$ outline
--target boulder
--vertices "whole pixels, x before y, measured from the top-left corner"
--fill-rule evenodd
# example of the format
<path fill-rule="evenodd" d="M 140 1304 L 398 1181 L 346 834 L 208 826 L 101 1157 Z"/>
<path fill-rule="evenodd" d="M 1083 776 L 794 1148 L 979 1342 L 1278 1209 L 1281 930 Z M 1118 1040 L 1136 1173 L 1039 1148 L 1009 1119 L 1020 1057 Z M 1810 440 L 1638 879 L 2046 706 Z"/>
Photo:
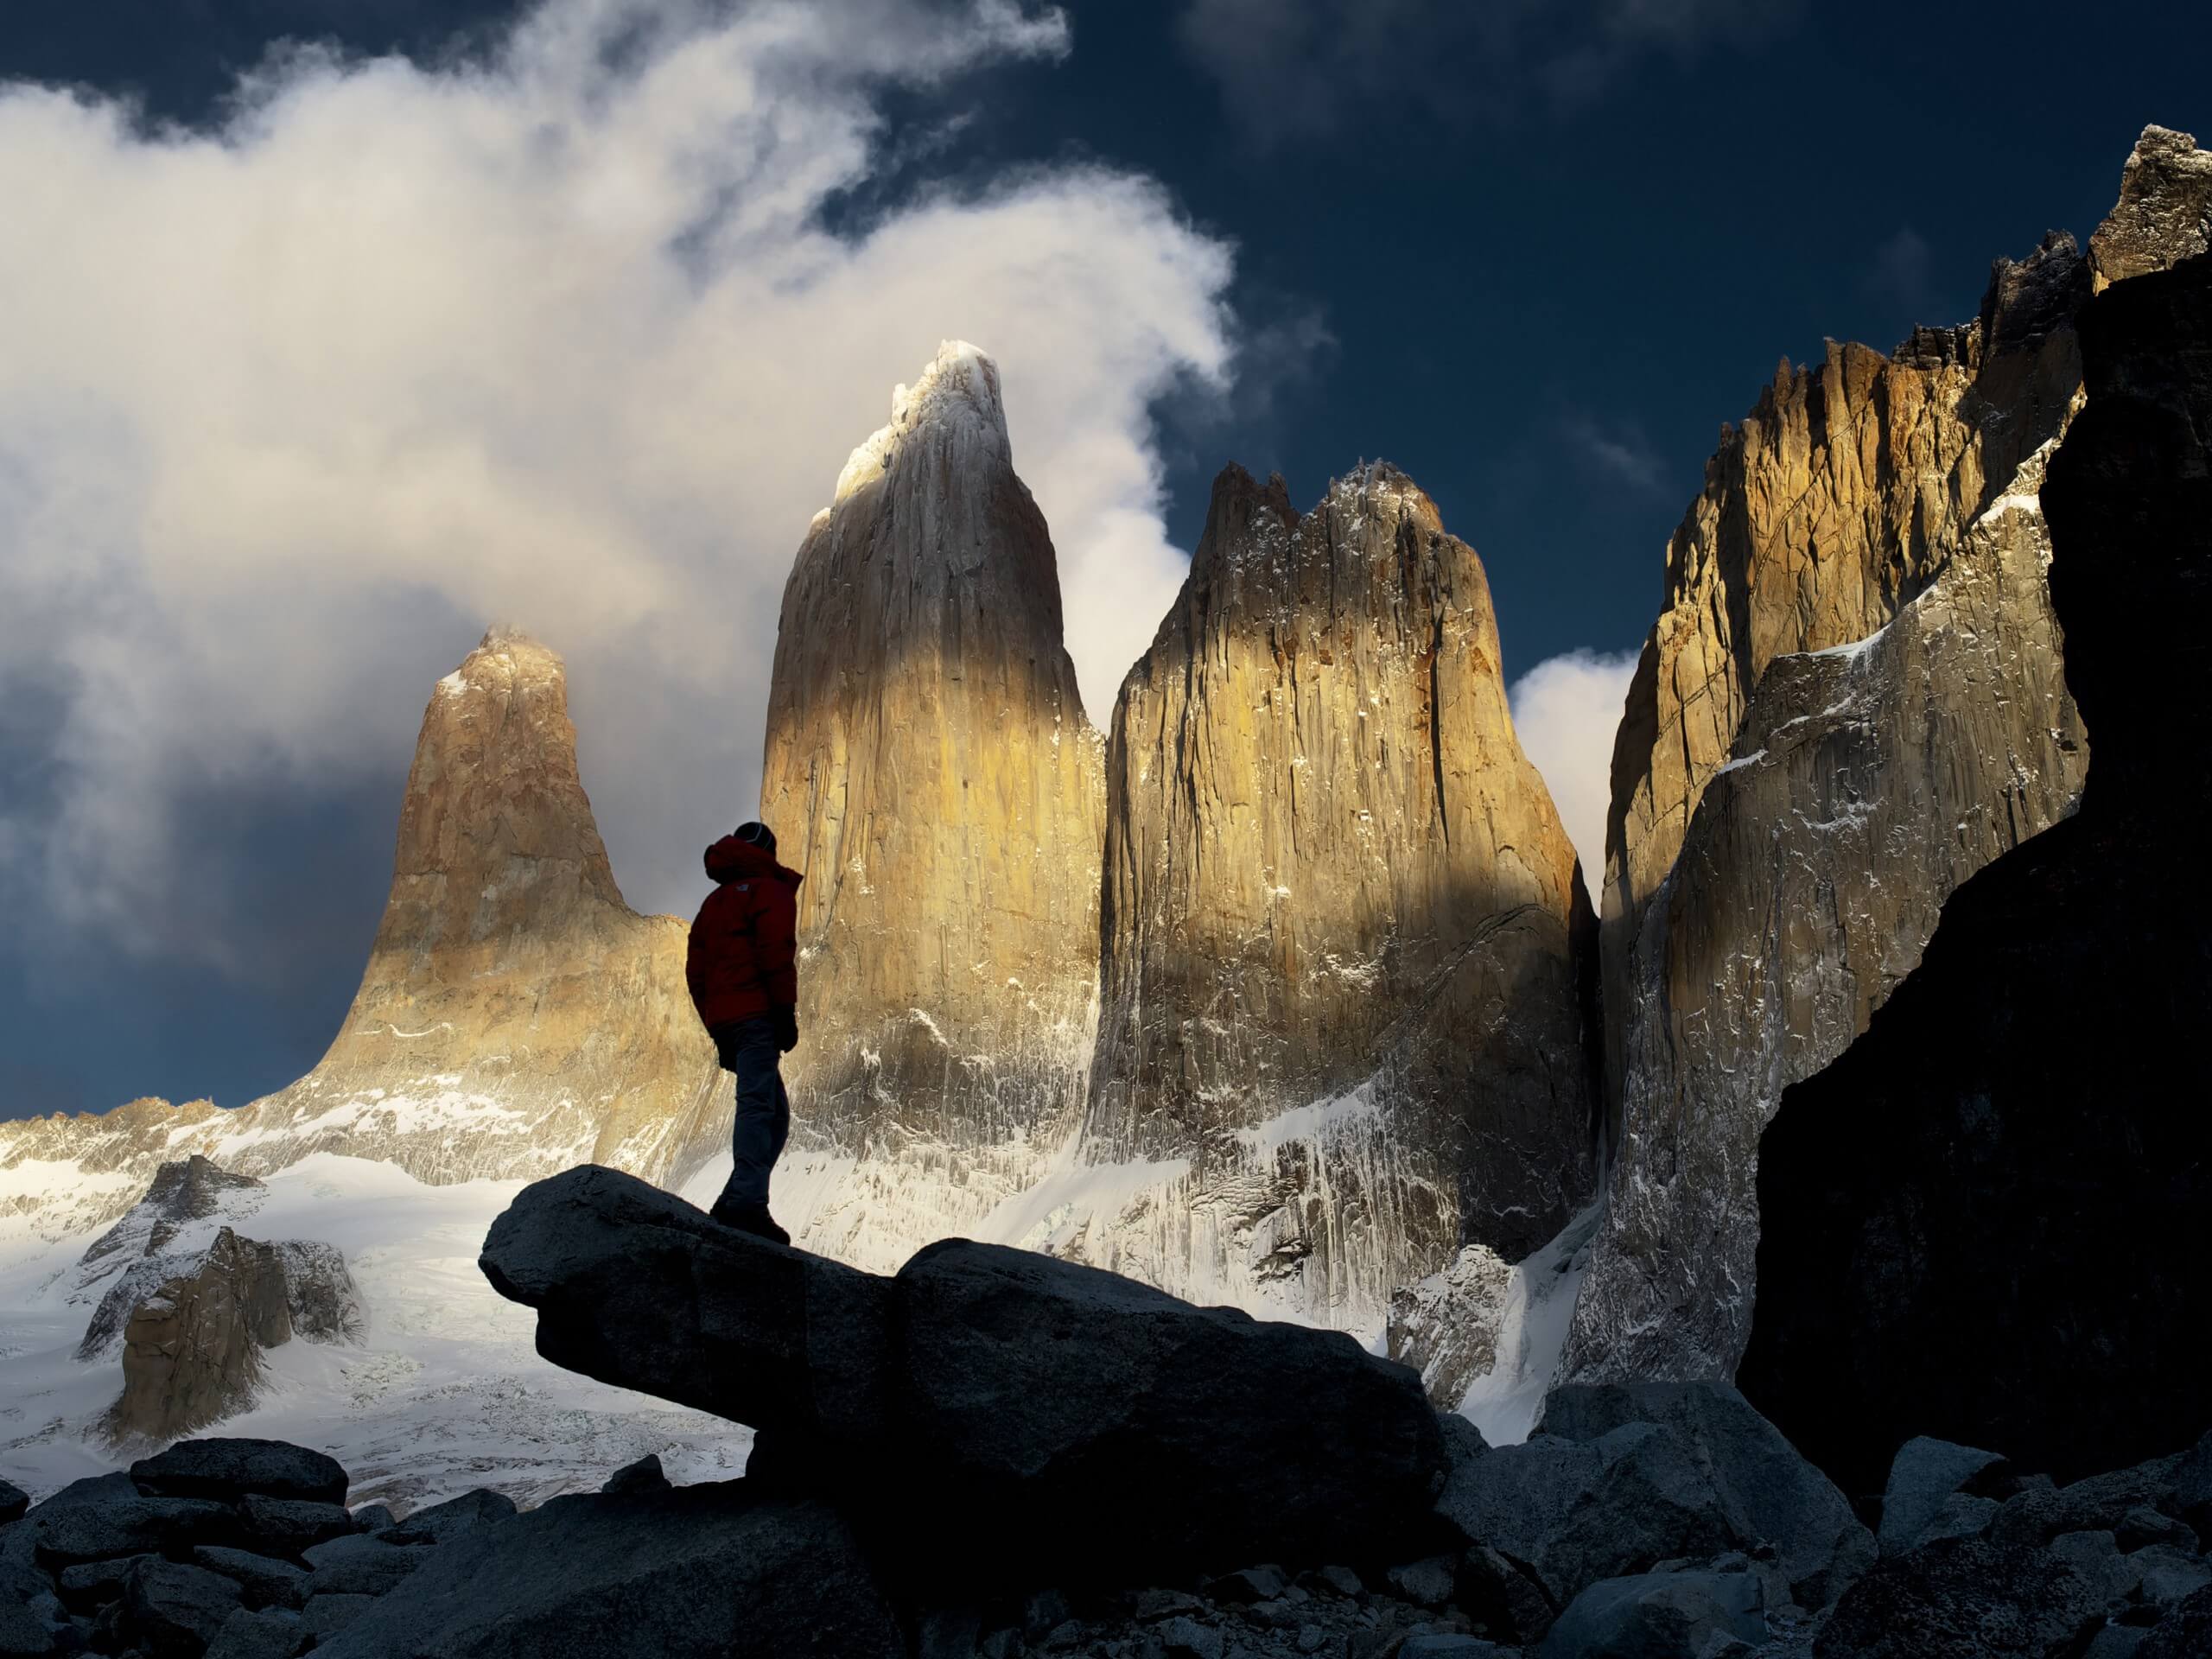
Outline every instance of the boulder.
<path fill-rule="evenodd" d="M 384 1595 L 411 1575 L 431 1552 L 426 1548 L 398 1545 L 361 1535 L 348 1535 L 313 1546 L 304 1553 L 312 1572 L 307 1588 L 310 1596 L 341 1594 Z"/>
<path fill-rule="evenodd" d="M 135 1563 L 124 1583 L 116 1628 L 124 1643 L 156 1659 L 197 1659 L 241 1605 L 241 1587 L 230 1579 L 201 1567 L 149 1557 Z"/>
<path fill-rule="evenodd" d="M 545 1359 L 601 1381 L 632 1388 L 762 1429 L 786 1426 L 845 1445 L 874 1446 L 886 1438 L 891 1281 L 720 1227 L 675 1196 L 612 1170 L 586 1165 L 527 1187 L 490 1228 L 480 1265 L 499 1294 L 539 1310 L 536 1347 Z"/>
<path fill-rule="evenodd" d="M 348 1483 L 344 1467 L 326 1454 L 284 1442 L 266 1440 L 208 1438 L 179 1442 L 157 1455 L 134 1462 L 130 1471 L 134 1484 L 149 1495 L 216 1498 L 228 1503 L 251 1495 L 343 1503 Z"/>
<path fill-rule="evenodd" d="M 375 1605 L 378 1599 L 367 1593 L 325 1593 L 311 1595 L 302 1611 L 302 1624 L 318 1647 L 338 1632 L 347 1628 Z"/>
<path fill-rule="evenodd" d="M 352 1511 L 354 1529 L 365 1533 L 378 1532 L 397 1523 L 397 1517 L 388 1505 L 374 1503 Z"/>
<path fill-rule="evenodd" d="M 2197 1659 L 2212 1649 L 2212 1586 L 2194 1592 L 2166 1613 L 2135 1651 L 2134 1659 Z"/>
<path fill-rule="evenodd" d="M 1554 1605 L 1562 1606 L 1599 1580 L 1634 1575 L 1672 1558 L 1702 1559 L 1757 1540 L 1745 1535 L 1690 1440 L 1669 1425 L 1631 1422 L 1586 1442 L 1541 1434 L 1518 1446 L 1500 1447 L 1453 1470 L 1436 1505 L 1437 1513 L 1470 1545 L 1488 1545 L 1507 1560 L 1527 1567 Z"/>
<path fill-rule="evenodd" d="M 60 1497 L 32 1510 L 19 1525 L 28 1528 L 40 1563 L 53 1571 L 80 1562 L 181 1549 L 200 1542 L 235 1542 L 238 1519 L 230 1506 L 204 1499 L 143 1496 L 125 1482 L 120 1492 L 110 1487 L 89 1501 L 60 1504 Z"/>
<path fill-rule="evenodd" d="M 1547 1398 L 1541 1424 L 1542 1432 L 1573 1440 L 1592 1440 L 1631 1422 L 1661 1423 L 1674 1428 L 1688 1440 L 1741 1535 L 1773 1544 L 1795 1600 L 1809 1609 L 1827 1605 L 1875 1558 L 1875 1541 L 1833 1482 L 1802 1457 L 1731 1384 L 1720 1382 L 1583 1384 L 1556 1388 Z"/>
<path fill-rule="evenodd" d="M 201 1546 L 192 1551 L 192 1563 L 231 1579 L 241 1587 L 247 1607 L 257 1610 L 270 1607 L 296 1610 L 302 1605 L 308 1592 L 309 1573 L 291 1563 L 252 1552 L 219 1546 Z"/>
<path fill-rule="evenodd" d="M 1878 1562 L 1847 1591 L 1814 1643 L 1814 1659 L 2058 1659 L 2086 1641 L 2103 1614 L 2103 1601 L 2071 1567 L 2047 1551 L 1972 1540 L 1943 1540 Z"/>
<path fill-rule="evenodd" d="M 2198 1534 L 2186 1522 L 2145 1505 L 2128 1510 L 2115 1529 L 2119 1548 L 2129 1552 L 2152 1544 L 2171 1544 L 2190 1554 L 2202 1553 Z"/>
<path fill-rule="evenodd" d="M 124 1582 L 135 1563 L 144 1556 L 127 1556 L 73 1565 L 64 1568 L 54 1577 L 54 1585 L 65 1605 L 73 1611 L 81 1613 L 96 1609 L 121 1596 Z"/>
<path fill-rule="evenodd" d="M 1768 1638 L 1760 1580 L 1752 1573 L 1670 1570 L 1597 1581 L 1580 1592 L 1560 1614 L 1539 1649 L 1542 1659 L 1686 1659 L 1715 1651 L 1715 1639 L 1763 1645 Z"/>
<path fill-rule="evenodd" d="M 402 1594 L 381 1600 L 315 1651 L 325 1659 L 585 1659 L 613 1653 L 651 1654 L 662 1659 L 780 1659 L 795 1652 L 902 1659 L 905 1644 L 847 1526 L 823 1504 L 760 1498 L 742 1481 L 690 1486 L 644 1497 L 560 1497 L 502 1525 L 475 1529 L 438 1548 Z"/>
<path fill-rule="evenodd" d="M 1254 1319 L 1233 1309 L 1200 1309 L 1118 1275 L 1020 1250 L 953 1240 L 925 1248 L 897 1275 L 899 1343 L 894 1410 L 904 1446 L 983 1516 L 1046 1512 L 1059 1517 L 1050 1548 L 1122 1573 L 1145 1567 L 1230 1567 L 1258 1560 L 1403 1557 L 1445 1465 L 1442 1430 L 1413 1371 L 1369 1356 L 1346 1334 Z M 1160 1503 L 1161 1493 L 1204 1492 L 1204 1503 Z"/>
<path fill-rule="evenodd" d="M 253 1611 L 240 1610 L 227 1619 L 207 1649 L 205 1659 L 289 1659 L 299 1653 L 308 1639 L 307 1627 L 298 1613 L 277 1610 Z"/>
<path fill-rule="evenodd" d="M 63 1643 L 75 1636 L 50 1580 L 27 1565 L 0 1558 L 0 1655 L 10 1659 L 25 1659 L 67 1651 Z"/>
<path fill-rule="evenodd" d="M 2183 1460 L 2176 1455 L 2084 1478 L 2061 1487 L 2028 1487 L 2010 1497 L 2000 1507 L 1991 1528 L 1992 1541 L 2005 1544 L 2043 1544 L 2064 1533 L 2095 1530 L 2115 1531 L 2138 1507 L 2169 1511 L 2177 1504 L 2174 1478 Z"/>
<path fill-rule="evenodd" d="M 668 1489 L 671 1484 L 667 1480 L 658 1454 L 648 1455 L 616 1471 L 602 1485 L 601 1491 L 610 1495 L 633 1495 Z"/>
<path fill-rule="evenodd" d="M 388 1545 L 441 1544 L 467 1531 L 509 1518 L 518 1511 L 513 1499 L 487 1489 L 480 1489 L 450 1500 L 415 1511 L 377 1535 Z"/>
<path fill-rule="evenodd" d="M 29 1496 L 10 1482 L 0 1478 L 0 1525 L 5 1525 L 21 1517 L 29 1507 Z"/>
<path fill-rule="evenodd" d="M 2067 1563 L 2078 1574 L 2101 1604 L 2125 1597 L 2140 1580 L 2140 1567 L 2132 1567 L 2119 1549 L 2113 1534 L 2107 1531 L 2083 1531 L 2061 1535 L 2051 1541 L 2050 1552 Z"/>
<path fill-rule="evenodd" d="M 301 1556 L 308 1548 L 329 1539 L 347 1535 L 356 1531 L 354 1516 L 340 1505 L 304 1499 L 273 1498 L 257 1495 L 245 1497 L 238 1507 L 243 1531 L 249 1545 L 264 1552 L 289 1556 Z"/>
<path fill-rule="evenodd" d="M 2212 1566 L 2197 1556 L 2169 1545 L 2157 1544 L 2140 1548 L 2123 1559 L 2134 1577 L 2135 1593 L 2144 1604 L 2163 1608 L 2177 1605 L 2212 1581 Z"/>
<path fill-rule="evenodd" d="M 1425 1511 L 1445 1463 L 1442 1430 L 1412 1372 L 1365 1354 L 1350 1337 L 1193 1306 L 1116 1275 L 1020 1250 L 950 1239 L 927 1248 L 887 1280 L 725 1230 L 674 1197 L 612 1171 L 584 1166 L 528 1187 L 490 1230 L 481 1264 L 496 1289 L 539 1310 L 537 1350 L 558 1364 L 751 1424 L 761 1432 L 754 1461 L 789 1490 L 834 1491 L 859 1515 L 899 1525 L 947 1570 L 1019 1577 L 1022 1558 L 1044 1552 L 1101 1576 L 1233 1569 L 1257 1560 L 1401 1559 L 1422 1552 Z M 1205 1492 L 1205 1503 L 1161 1503 L 1161 1493 Z M 1049 1530 L 1028 1519 L 1041 1510 L 1057 1518 Z"/>
<path fill-rule="evenodd" d="M 1986 1527 L 1999 1507 L 1994 1497 L 1973 1489 L 2009 1471 L 2009 1463 L 1998 1454 L 1924 1436 L 1915 1437 L 1900 1447 L 1891 1465 L 1884 1491 L 1878 1542 L 1882 1555 L 1898 1555 L 1938 1535 L 1962 1535 L 1962 1522 L 1980 1522 L 1970 1529 L 1976 1533 Z M 1973 1509 L 1954 1503 L 1961 1499 Z"/>
<path fill-rule="evenodd" d="M 1461 1564 L 1457 1591 L 1459 1604 L 1471 1617 L 1496 1633 L 1528 1646 L 1541 1642 L 1555 1619 L 1555 1609 L 1535 1579 L 1486 1544 L 1470 1547 Z"/>

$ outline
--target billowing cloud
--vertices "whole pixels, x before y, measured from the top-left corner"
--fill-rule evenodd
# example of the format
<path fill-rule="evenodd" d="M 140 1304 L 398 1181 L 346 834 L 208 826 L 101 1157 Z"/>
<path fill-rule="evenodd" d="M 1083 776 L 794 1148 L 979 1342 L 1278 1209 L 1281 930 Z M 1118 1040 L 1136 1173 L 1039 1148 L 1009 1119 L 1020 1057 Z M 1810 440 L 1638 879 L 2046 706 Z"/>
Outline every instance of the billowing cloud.
<path fill-rule="evenodd" d="M 1637 652 L 1609 653 L 1580 649 L 1541 661 L 1516 679 L 1509 690 L 1515 728 L 1525 753 L 1541 773 L 1582 864 L 1586 880 L 1594 896 L 1603 881 L 1605 827 L 1614 738 L 1637 658 Z"/>
<path fill-rule="evenodd" d="M 1796 0 L 1188 0 L 1179 25 L 1187 51 L 1219 84 L 1225 110 L 1261 147 L 1326 134 L 1368 105 L 1399 118 L 1409 101 L 1446 120 L 1506 115 L 1531 108 L 1573 109 L 1599 98 L 1617 79 L 1657 54 L 1684 58 L 1713 41 L 1755 40 L 1787 23 L 1797 10 Z"/>
<path fill-rule="evenodd" d="M 1183 560 L 1166 542 L 1151 404 L 1180 383 L 1221 385 L 1230 372 L 1227 248 L 1190 227 L 1154 181 L 1091 166 L 1027 169 L 988 186 L 912 190 L 840 234 L 824 229 L 824 206 L 874 200 L 886 170 L 913 163 L 878 111 L 893 86 L 948 91 L 977 65 L 1064 54 L 1065 20 L 1006 0 L 550 0 L 477 55 L 430 65 L 293 50 L 256 70 L 215 130 L 149 132 L 129 109 L 90 95 L 16 84 L 0 95 L 0 908 L 235 966 L 256 948 L 242 899 L 255 873 L 226 865 L 194 805 L 266 791 L 338 799 L 365 774 L 402 770 L 429 684 L 493 619 L 526 626 L 568 656 L 585 775 L 627 894 L 644 908 L 689 908 L 701 837 L 752 804 L 779 599 L 792 553 L 844 461 L 944 336 L 977 340 L 1001 360 L 1015 459 L 1053 525 L 1085 696 L 1099 712 L 1171 600 Z"/>

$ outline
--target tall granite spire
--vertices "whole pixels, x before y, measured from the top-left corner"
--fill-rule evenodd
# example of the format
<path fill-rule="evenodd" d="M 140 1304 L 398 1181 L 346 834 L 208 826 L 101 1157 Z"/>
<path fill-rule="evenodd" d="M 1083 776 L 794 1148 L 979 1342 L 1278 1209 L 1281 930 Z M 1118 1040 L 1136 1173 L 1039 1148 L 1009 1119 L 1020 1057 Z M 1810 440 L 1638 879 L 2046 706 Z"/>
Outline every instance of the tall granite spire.
<path fill-rule="evenodd" d="M 913 386 L 897 389 L 890 423 L 855 449 L 800 549 L 784 596 L 769 705 L 760 816 L 779 835 L 781 858 L 806 876 L 799 895 L 801 1046 L 787 1063 L 799 1126 L 787 1167 L 824 1174 L 788 1219 L 810 1246 L 868 1266 L 896 1261 L 918 1241 L 963 1228 L 1033 1178 L 1043 1156 L 1075 1130 L 1093 1027 L 1102 806 L 1101 743 L 1087 721 L 1065 648 L 1055 556 L 1042 514 L 1013 467 L 996 365 L 971 345 L 948 341 Z"/>
<path fill-rule="evenodd" d="M 1181 595 L 1121 692 L 1109 755 L 1102 1018 L 1083 1158 L 1099 1166 L 1141 1161 L 1166 1183 L 1104 1216 L 1081 1252 L 1189 1295 L 1281 1305 L 1304 1318 L 1374 1323 L 1394 1285 L 1435 1269 L 1464 1243 L 1481 1242 L 1516 1259 L 1545 1239 L 1588 1194 L 1593 1096 L 1591 918 L 1571 844 L 1511 729 L 1487 582 L 1472 549 L 1445 532 L 1435 507 L 1405 475 L 1378 463 L 1342 479 L 1301 518 L 1277 478 L 1263 486 L 1234 466 L 1217 479 L 1205 531 Z"/>

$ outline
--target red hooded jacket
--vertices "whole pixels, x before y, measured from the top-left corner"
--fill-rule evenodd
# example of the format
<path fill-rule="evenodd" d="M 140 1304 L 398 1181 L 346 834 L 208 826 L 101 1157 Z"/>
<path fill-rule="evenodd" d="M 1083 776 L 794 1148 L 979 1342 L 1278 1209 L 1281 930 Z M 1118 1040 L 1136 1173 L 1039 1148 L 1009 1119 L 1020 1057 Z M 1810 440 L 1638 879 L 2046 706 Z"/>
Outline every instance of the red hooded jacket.
<path fill-rule="evenodd" d="M 759 847 L 728 836 L 705 849 L 704 871 L 718 885 L 702 905 L 688 936 L 687 980 L 695 1007 L 707 1028 L 768 1014 L 772 1006 L 795 1006 L 797 997 L 795 967 L 796 893 L 803 878 Z"/>

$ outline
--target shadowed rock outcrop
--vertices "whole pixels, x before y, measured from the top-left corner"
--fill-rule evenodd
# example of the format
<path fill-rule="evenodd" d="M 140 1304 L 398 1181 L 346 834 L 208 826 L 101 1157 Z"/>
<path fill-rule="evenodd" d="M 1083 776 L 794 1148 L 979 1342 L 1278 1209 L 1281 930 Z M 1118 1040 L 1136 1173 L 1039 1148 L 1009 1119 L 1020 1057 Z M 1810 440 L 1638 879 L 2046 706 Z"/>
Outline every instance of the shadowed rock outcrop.
<path fill-rule="evenodd" d="M 264 1375 L 264 1354 L 298 1336 L 323 1342 L 358 1338 L 364 1323 L 358 1296 L 340 1254 L 330 1246 L 308 1242 L 259 1243 L 223 1227 L 188 1270 L 162 1281 L 149 1294 L 127 1305 L 119 1299 L 134 1294 L 135 1280 L 126 1274 L 104 1300 L 86 1338 L 86 1351 L 108 1351 L 111 1329 L 119 1338 L 124 1389 L 102 1425 L 118 1442 L 163 1442 L 237 1414 L 254 1403 Z M 153 1265 L 172 1269 L 179 1258 L 164 1255 Z"/>
<path fill-rule="evenodd" d="M 2202 697 L 2212 642 L 2212 258 L 2114 283 L 2082 315 L 2087 404 L 2050 464 L 2042 498 L 2055 545 L 2050 590 L 2067 636 L 2067 680 L 2096 746 L 2080 813 L 1993 864 L 1953 895 L 1919 968 L 1837 1063 L 1788 1091 L 1760 1149 L 1759 1308 L 1739 1377 L 1746 1395 L 1849 1488 L 1871 1490 L 1898 1445 L 1917 1433 L 1984 1447 L 2063 1477 L 2189 1444 L 2212 1421 L 2197 1339 L 2212 1321 L 2212 1262 L 2204 1249 L 2204 1217 L 2212 1212 L 2212 1116 L 2202 1109 L 2201 1030 L 2212 998 L 2212 935 L 2174 882 L 2194 864 L 2212 793 L 2212 724 Z"/>
<path fill-rule="evenodd" d="M 1121 1277 L 1029 1253 L 950 1239 L 922 1250 L 892 1279 L 871 1275 L 720 1228 L 677 1198 L 613 1171 L 585 1167 L 527 1188 L 487 1236 L 482 1265 L 496 1289 L 539 1310 L 538 1350 L 559 1365 L 751 1423 L 761 1433 L 753 1476 L 831 1495 L 864 1523 L 889 1526 L 919 1551 L 950 1547 L 948 1572 L 993 1571 L 1018 1579 L 1042 1551 L 1085 1573 L 1228 1568 L 1262 1559 L 1374 1559 L 1414 1541 L 1444 1459 L 1440 1427 L 1412 1372 L 1368 1356 L 1345 1335 L 1256 1321 L 1232 1309 L 1198 1309 Z"/>
<path fill-rule="evenodd" d="M 891 423 L 855 449 L 798 551 L 784 596 L 769 702 L 760 816 L 779 835 L 780 858 L 807 877 L 799 894 L 801 1045 L 786 1064 L 798 1121 L 788 1166 L 817 1159 L 830 1173 L 829 1190 L 810 1213 L 787 1213 L 806 1243 L 869 1267 L 889 1267 L 926 1239 L 974 1224 L 999 1199 L 1033 1179 L 1046 1154 L 1075 1131 L 1093 1026 L 1102 798 L 1099 741 L 1085 716 L 1064 638 L 1056 560 L 1044 518 L 1013 467 L 996 365 L 971 345 L 948 341 L 913 386 L 897 389 Z"/>
<path fill-rule="evenodd" d="M 1574 856 L 1542 781 L 1519 748 L 1508 710 L 1494 612 L 1481 563 L 1408 478 L 1379 463 L 1336 481 L 1311 513 L 1297 514 L 1279 477 L 1262 486 L 1233 466 L 1217 480 L 1205 532 L 1176 604 L 1121 690 L 1109 753 L 1101 1020 L 1081 1161 L 1148 1166 L 1157 1174 L 1063 1224 L 1051 1244 L 1173 1289 L 1347 1325 L 1379 1319 L 1393 1287 L 1433 1271 L 1471 1241 L 1516 1260 L 1550 1236 L 1589 1192 L 1595 1083 L 1594 933 Z"/>
<path fill-rule="evenodd" d="M 1727 1376 L 1741 1355 L 1753 1308 L 1758 1136 L 1787 1088 L 1839 1055 L 1915 966 L 1946 898 L 1975 870 L 2067 817 L 2078 797 L 2088 755 L 2044 575 L 2050 553 L 2037 491 L 2080 395 L 2075 318 L 2094 287 L 2201 234 L 2202 164 L 2188 137 L 2150 129 L 2130 162 L 2121 203 L 2084 257 L 2058 234 L 2024 263 L 1999 263 L 1977 320 L 1957 329 L 1920 329 L 1891 356 L 1832 344 L 1824 365 L 1781 375 L 1709 466 L 1707 488 L 1669 550 L 1669 600 L 1640 663 L 1617 741 L 1604 929 L 1611 1112 L 1607 1209 L 1562 1364 L 1573 1378 Z"/>

